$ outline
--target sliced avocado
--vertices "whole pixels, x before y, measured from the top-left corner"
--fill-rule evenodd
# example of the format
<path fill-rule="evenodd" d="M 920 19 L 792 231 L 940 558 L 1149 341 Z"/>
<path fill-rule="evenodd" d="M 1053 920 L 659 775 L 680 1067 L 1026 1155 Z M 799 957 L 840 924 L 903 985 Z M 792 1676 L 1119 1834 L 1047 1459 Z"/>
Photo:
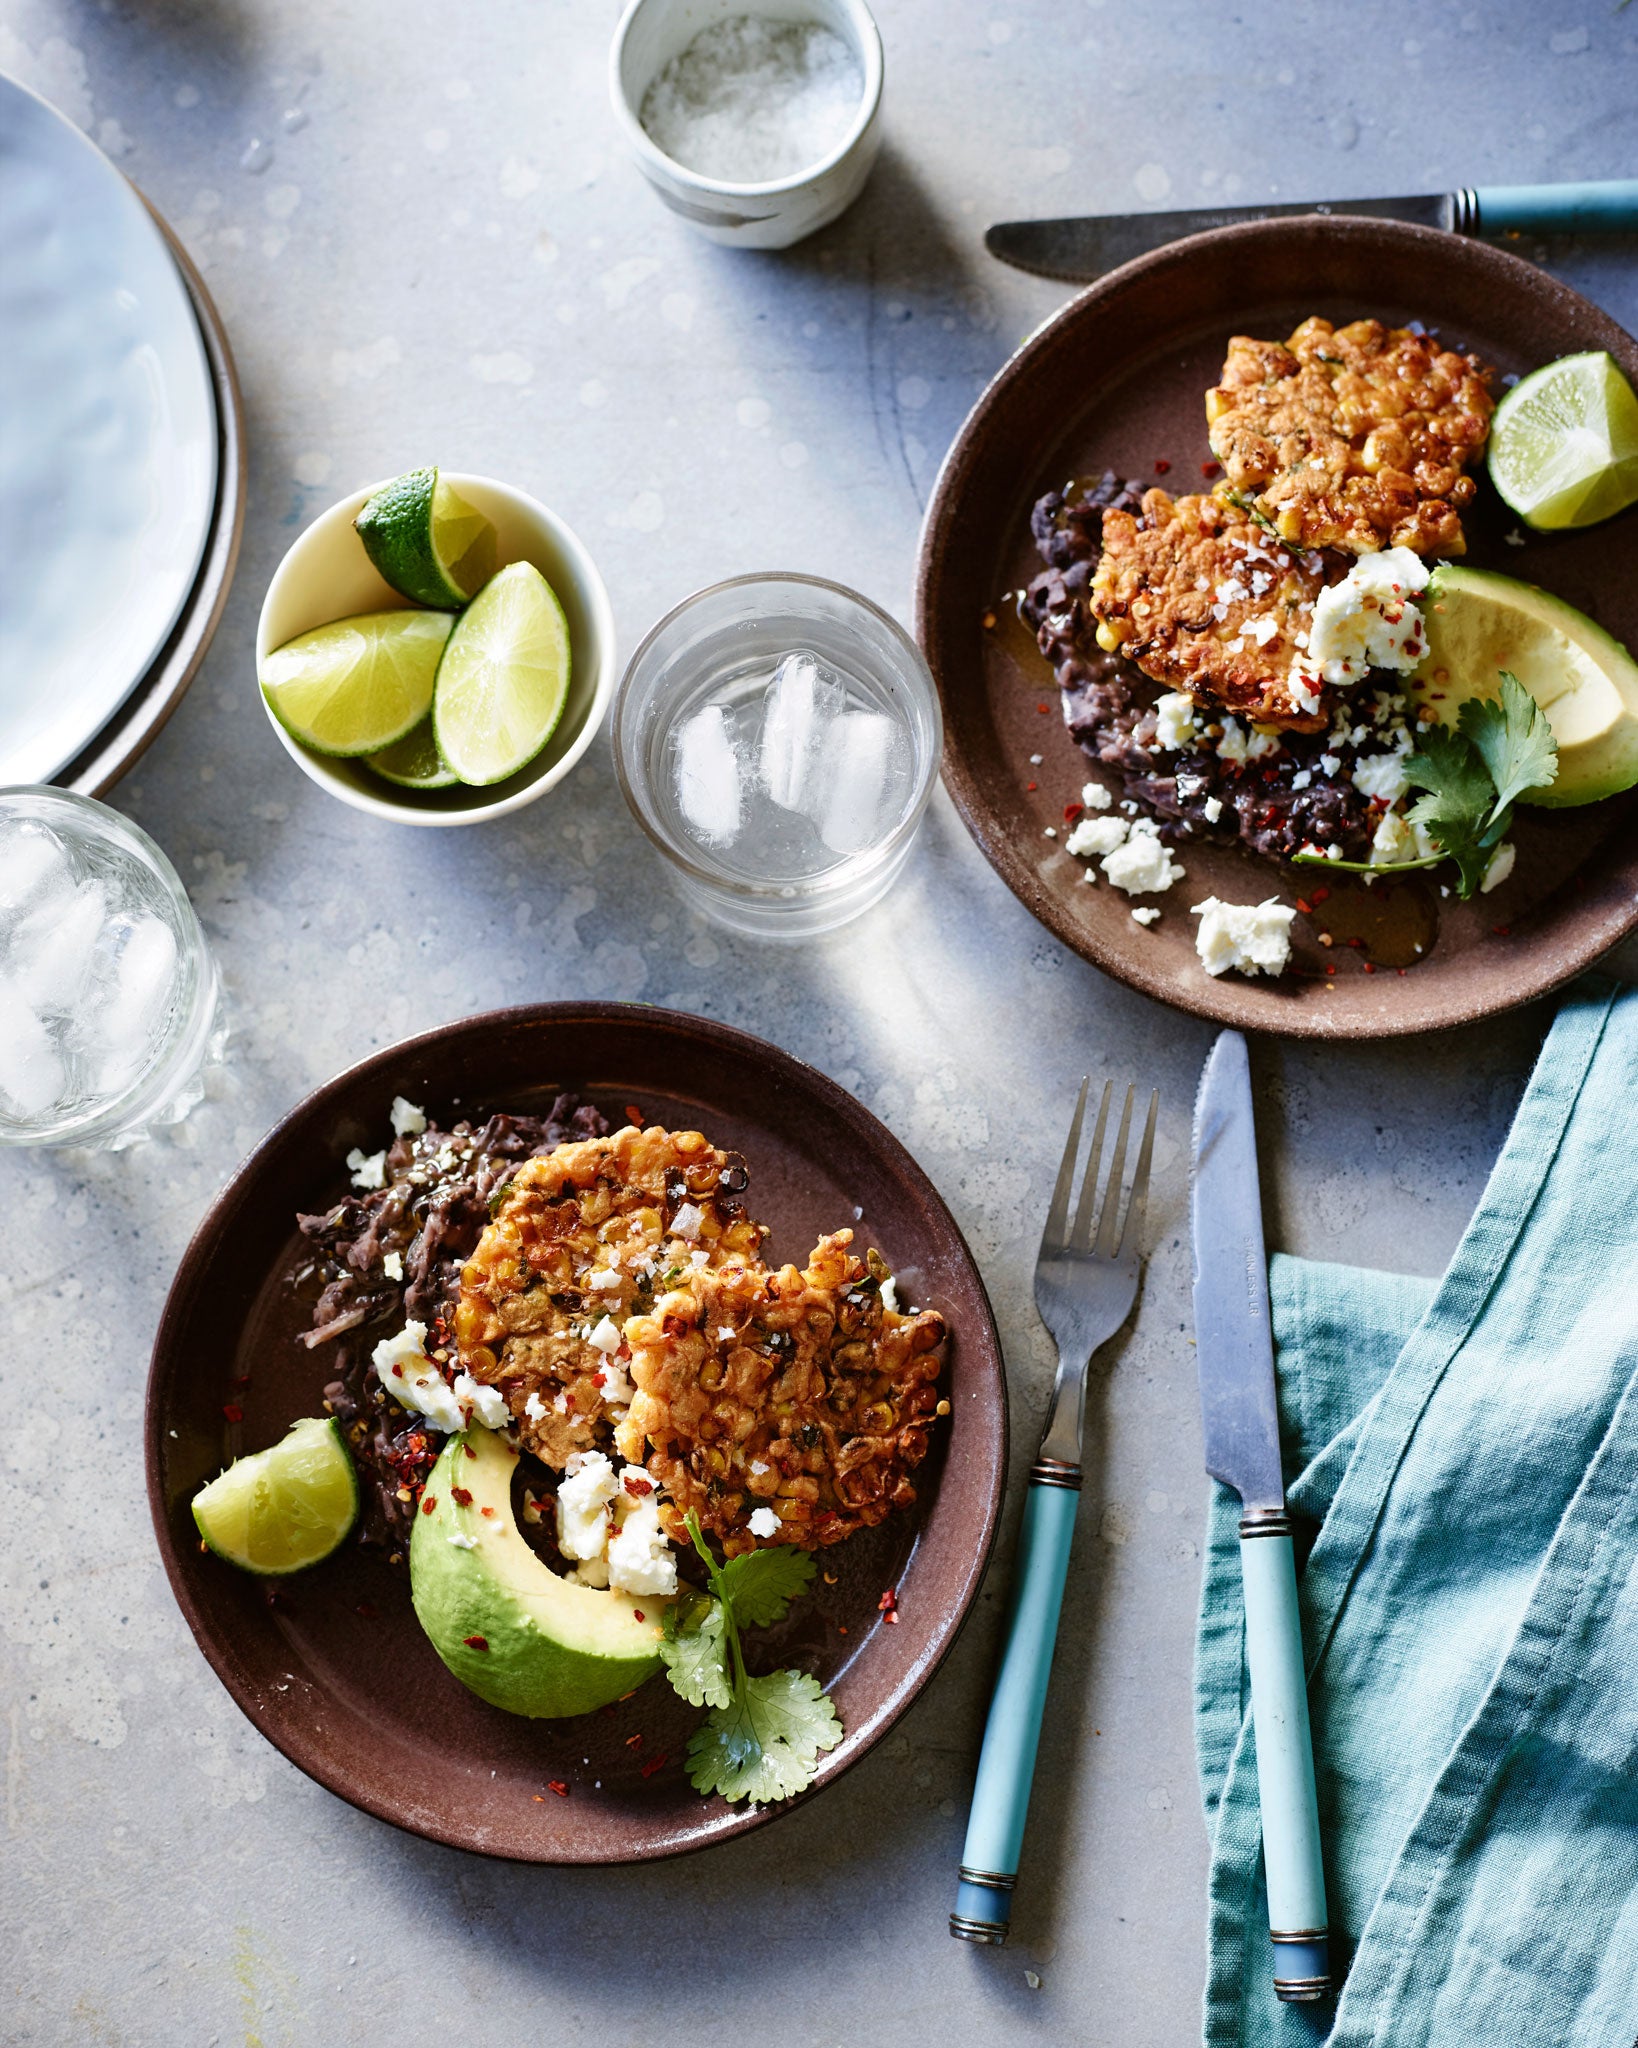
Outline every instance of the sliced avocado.
<path fill-rule="evenodd" d="M 441 1658 L 457 1678 L 486 1701 L 514 1714 L 555 1718 L 586 1713 L 620 1698 L 660 1668 L 659 1642 L 670 1602 L 595 1589 L 555 1575 L 530 1549 L 515 1523 L 510 1488 L 518 1454 L 500 1435 L 480 1427 L 450 1438 L 426 1483 L 410 1547 L 411 1589 L 415 1612 Z"/>
<path fill-rule="evenodd" d="M 1548 807 L 1579 806 L 1611 796 L 1638 783 L 1638 664 L 1620 643 L 1588 617 L 1541 588 L 1503 575 L 1446 563 L 1435 569 L 1421 602 L 1429 647 L 1414 681 L 1419 703 L 1442 723 L 1454 726 L 1465 699 L 1498 695 L 1500 671 L 1510 671 L 1541 707 L 1558 745 L 1558 773 L 1554 783 L 1519 800 Z"/>

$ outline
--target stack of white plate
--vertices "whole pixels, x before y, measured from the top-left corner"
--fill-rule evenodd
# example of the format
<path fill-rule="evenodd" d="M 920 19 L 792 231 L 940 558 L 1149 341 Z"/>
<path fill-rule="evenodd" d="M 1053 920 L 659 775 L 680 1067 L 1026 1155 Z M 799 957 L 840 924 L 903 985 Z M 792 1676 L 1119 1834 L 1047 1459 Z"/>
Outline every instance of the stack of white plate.
<path fill-rule="evenodd" d="M 0 75 L 0 785 L 55 782 L 96 795 L 107 788 L 152 738 L 192 678 L 220 613 L 237 550 L 244 486 L 238 391 L 216 313 L 186 258 L 131 185 L 75 126 L 15 81 Z"/>

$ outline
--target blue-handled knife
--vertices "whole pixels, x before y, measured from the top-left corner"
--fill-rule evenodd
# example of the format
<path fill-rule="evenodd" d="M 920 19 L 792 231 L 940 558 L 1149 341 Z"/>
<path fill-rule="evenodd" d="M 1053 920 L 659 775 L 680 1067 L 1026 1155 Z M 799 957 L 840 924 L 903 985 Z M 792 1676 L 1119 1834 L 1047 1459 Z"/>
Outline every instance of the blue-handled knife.
<path fill-rule="evenodd" d="M 1065 281 L 1086 282 L 1170 242 L 1214 228 L 1267 219 L 1314 215 L 1359 215 L 1400 220 L 1470 236 L 1527 233 L 1631 232 L 1638 229 L 1638 179 L 1595 182 L 1465 188 L 1454 193 L 1279 203 L 1005 222 L 990 226 L 985 238 L 989 253 L 1021 269 Z"/>
<path fill-rule="evenodd" d="M 1283 2001 L 1312 2002 L 1331 1996 L 1326 1905 L 1291 1528 L 1285 1505 L 1275 1393 L 1271 1324 L 1248 1055 L 1244 1037 L 1225 1029 L 1208 1057 L 1196 1103 L 1191 1201 L 1196 1339 L 1207 1471 L 1241 1496 L 1240 1542 L 1246 1633 L 1276 1996 Z"/>

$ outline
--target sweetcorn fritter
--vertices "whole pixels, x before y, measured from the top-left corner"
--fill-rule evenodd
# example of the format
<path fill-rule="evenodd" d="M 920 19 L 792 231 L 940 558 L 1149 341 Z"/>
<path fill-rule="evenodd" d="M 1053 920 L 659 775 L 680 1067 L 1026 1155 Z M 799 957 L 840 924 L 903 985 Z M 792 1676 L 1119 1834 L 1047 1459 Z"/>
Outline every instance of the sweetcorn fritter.
<path fill-rule="evenodd" d="M 1327 579 L 1322 563 L 1275 538 L 1240 507 L 1221 498 L 1195 495 L 1176 498 L 1158 487 L 1144 492 L 1140 514 L 1111 508 L 1102 515 L 1102 553 L 1092 580 L 1089 602 L 1101 648 L 1122 654 L 1153 680 L 1261 723 L 1300 730 L 1318 730 L 1328 722 L 1317 685 L 1301 669 L 1316 595 Z"/>
<path fill-rule="evenodd" d="M 751 1517 L 761 1508 L 778 1519 L 772 1540 L 810 1549 L 834 1544 L 916 1498 L 909 1472 L 926 1456 L 946 1326 L 935 1311 L 905 1314 L 882 1304 L 886 1267 L 873 1252 L 867 1262 L 851 1252 L 851 1230 L 823 1237 L 803 1269 L 735 1257 L 685 1272 L 675 1287 L 627 1325 L 636 1392 L 615 1440 L 626 1459 L 646 1458 L 648 1472 L 670 1498 L 662 1515 L 674 1536 L 689 1509 L 730 1555 L 755 1547 Z"/>
<path fill-rule="evenodd" d="M 572 1452 L 606 1445 L 613 1417 L 632 1396 L 624 1361 L 623 1324 L 687 1273 L 730 1258 L 754 1258 L 765 1234 L 739 1202 L 747 1180 L 743 1160 L 715 1148 L 700 1133 L 648 1126 L 564 1146 L 523 1163 L 494 1199 L 493 1218 L 463 1270 L 455 1327 L 460 1365 L 479 1382 L 500 1387 L 527 1447 L 559 1471 Z"/>
<path fill-rule="evenodd" d="M 1475 482 L 1464 470 L 1482 454 L 1494 406 L 1488 369 L 1474 355 L 1457 353 L 1429 334 L 1364 318 L 1339 328 L 1316 316 L 1304 321 L 1285 343 L 1232 337 L 1219 384 L 1206 397 L 1210 445 L 1224 468 L 1226 490 L 1269 522 L 1281 538 L 1304 549 L 1335 548 L 1358 555 L 1400 545 L 1424 556 L 1458 556 L 1466 550 L 1460 514 L 1475 496 Z"/>

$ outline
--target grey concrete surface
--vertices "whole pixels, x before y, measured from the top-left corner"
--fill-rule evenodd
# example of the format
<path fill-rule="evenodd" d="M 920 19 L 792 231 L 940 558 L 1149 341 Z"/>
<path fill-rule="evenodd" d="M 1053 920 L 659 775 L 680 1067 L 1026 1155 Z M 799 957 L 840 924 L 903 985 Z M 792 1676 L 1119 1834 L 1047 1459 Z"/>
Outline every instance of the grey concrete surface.
<path fill-rule="evenodd" d="M 164 843 L 195 894 L 229 986 L 236 1044 L 207 1104 L 174 1135 L 120 1158 L 12 1157 L 0 1165 L 4 1216 L 0 1594 L 5 1792 L 0 1869 L 0 2040 L 32 2044 L 405 2044 L 455 2034 L 566 2045 L 760 2037 L 793 2048 L 932 2039 L 1176 2048 L 1197 2036 L 1205 1850 L 1190 1744 L 1190 1656 L 1202 1513 L 1183 1234 L 1188 1107 L 1208 1031 L 1115 986 L 1056 946 L 997 882 L 940 794 L 904 883 L 862 926 L 790 956 L 731 941 L 690 918 L 621 806 L 604 739 L 552 800 L 491 828 L 455 835 L 381 829 L 325 799 L 279 751 L 257 704 L 250 651 L 261 590 L 295 530 L 345 488 L 428 460 L 512 478 L 563 512 L 600 556 L 628 650 L 660 610 L 708 579 L 778 565 L 840 577 L 906 616 L 918 522 L 946 443 L 987 379 L 1062 293 L 988 261 L 981 228 L 1008 214 L 1624 173 L 1638 155 L 1638 16 L 1599 0 L 1260 7 L 886 0 L 887 150 L 854 214 L 785 259 L 722 253 L 659 209 L 623 155 L 604 100 L 612 0 L 343 0 L 2 0 L 0 59 L 80 120 L 173 221 L 204 269 L 236 345 L 251 430 L 251 497 L 237 584 L 209 661 L 178 716 L 114 798 Z M 400 1035 L 499 1001 L 560 996 L 643 998 L 728 1018 L 818 1063 L 886 1118 L 943 1188 L 983 1265 L 1006 1335 L 1021 1469 L 1051 1362 L 1029 1304 L 1030 1250 L 1074 1077 L 1130 1074 L 1163 1090 L 1155 1255 L 1139 1317 L 1094 1394 L 1092 1454 L 1012 1948 L 971 1952 L 944 1933 L 1017 1507 L 972 1627 L 902 1729 L 830 1794 L 746 1841 L 671 1867 L 575 1874 L 505 1867 L 431 1847 L 356 1813 L 300 1776 L 242 1720 L 193 1646 L 158 1567 L 142 1491 L 139 1431 L 147 1349 L 176 1259 L 217 1185 L 275 1116 L 343 1064 Z M 1469 1214 L 1546 1024 L 1541 1008 L 1414 1046 L 1258 1049 L 1272 1241 L 1305 1253 L 1437 1271 Z M 1543 253 L 1630 325 L 1638 308 L 1631 251 L 1561 245 Z"/>

